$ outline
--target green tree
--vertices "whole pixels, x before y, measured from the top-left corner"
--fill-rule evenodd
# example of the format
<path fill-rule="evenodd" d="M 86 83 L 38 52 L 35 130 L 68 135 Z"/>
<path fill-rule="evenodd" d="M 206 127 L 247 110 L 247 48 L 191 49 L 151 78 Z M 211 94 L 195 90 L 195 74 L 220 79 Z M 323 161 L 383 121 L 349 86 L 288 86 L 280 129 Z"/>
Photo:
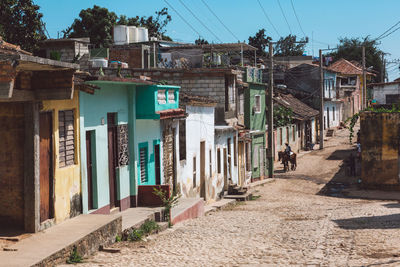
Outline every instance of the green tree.
<path fill-rule="evenodd" d="M 20 45 L 22 49 L 33 52 L 38 48 L 38 43 L 46 38 L 45 31 L 45 26 L 41 19 L 43 16 L 39 11 L 40 7 L 34 4 L 32 0 L 0 0 L 0 34 L 4 39 L 4 40 L 13 44 Z"/>
<path fill-rule="evenodd" d="M 272 38 L 266 35 L 266 31 L 265 29 L 261 29 L 254 35 L 256 36 L 250 36 L 248 39 L 249 46 L 250 45 L 255 47 L 259 49 L 258 50 L 257 52 L 258 56 L 266 56 L 266 52 L 265 50 Z"/>
<path fill-rule="evenodd" d="M 298 36 L 289 34 L 289 35 L 285 37 L 281 37 L 277 43 L 276 44 L 274 49 L 275 51 L 274 55 L 277 56 L 302 56 L 304 52 L 306 44 L 307 43 L 298 43 L 297 37 Z M 298 41 L 302 42 L 306 42 L 309 40 L 306 38 Z"/>
<path fill-rule="evenodd" d="M 168 13 L 168 9 L 164 8 L 160 11 L 155 11 L 155 16 L 143 17 L 136 16 L 134 17 L 129 17 L 122 15 L 118 17 L 116 13 L 110 11 L 106 8 L 95 5 L 93 7 L 81 11 L 79 14 L 79 18 L 75 19 L 71 26 L 64 30 L 64 38 L 83 37 L 90 37 L 91 43 L 97 46 L 106 47 L 110 46 L 113 43 L 112 32 L 114 25 L 125 25 L 146 27 L 149 32 L 149 36 L 161 38 L 165 40 L 172 40 L 167 36 L 165 34 L 167 24 L 171 21 L 171 17 Z"/>
<path fill-rule="evenodd" d="M 113 41 L 112 34 L 112 30 L 117 21 L 117 16 L 114 12 L 110 12 L 107 8 L 100 7 L 94 4 L 93 8 L 89 8 L 84 10 L 81 10 L 79 14 L 79 18 L 75 19 L 71 26 L 64 30 L 64 38 L 69 38 L 90 37 L 92 45 L 107 47 L 111 45 Z"/>
<path fill-rule="evenodd" d="M 364 38 L 343 38 L 339 39 L 338 49 L 329 55 L 333 57 L 334 61 L 343 58 L 350 61 L 356 61 L 360 63 L 362 62 L 362 46 L 365 46 L 366 62 L 366 68 L 372 67 L 372 70 L 380 74 L 373 78 L 374 82 L 380 82 L 380 75 L 382 75 L 382 61 L 381 56 L 383 52 L 378 48 L 379 43 L 375 40 L 368 36 Z"/>

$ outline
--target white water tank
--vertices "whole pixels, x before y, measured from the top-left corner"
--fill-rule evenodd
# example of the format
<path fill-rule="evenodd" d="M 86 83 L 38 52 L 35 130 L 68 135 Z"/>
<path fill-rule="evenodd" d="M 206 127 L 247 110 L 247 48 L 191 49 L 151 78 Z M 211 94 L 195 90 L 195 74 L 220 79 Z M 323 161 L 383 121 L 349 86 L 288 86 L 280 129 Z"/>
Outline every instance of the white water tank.
<path fill-rule="evenodd" d="M 115 25 L 114 28 L 114 44 L 119 45 L 124 45 L 129 43 L 129 30 L 128 26 L 122 25 Z"/>
<path fill-rule="evenodd" d="M 129 43 L 137 43 L 138 41 L 138 28 L 135 26 L 128 26 L 129 36 Z"/>
<path fill-rule="evenodd" d="M 101 58 L 98 58 L 89 60 L 92 64 L 92 67 L 97 68 L 103 67 L 101 68 L 107 68 L 108 66 L 108 60 Z"/>
<path fill-rule="evenodd" d="M 138 42 L 147 42 L 149 41 L 148 34 L 148 29 L 143 27 L 138 27 Z"/>

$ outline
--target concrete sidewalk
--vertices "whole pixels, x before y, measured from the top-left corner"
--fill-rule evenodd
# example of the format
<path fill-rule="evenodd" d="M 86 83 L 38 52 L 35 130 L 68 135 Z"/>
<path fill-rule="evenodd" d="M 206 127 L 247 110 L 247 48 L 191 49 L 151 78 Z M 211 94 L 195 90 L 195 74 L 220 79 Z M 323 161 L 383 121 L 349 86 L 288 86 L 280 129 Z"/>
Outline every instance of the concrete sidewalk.
<path fill-rule="evenodd" d="M 121 222 L 122 218 L 120 214 L 115 215 L 82 215 L 66 221 L 55 226 L 26 238 L 7 248 L 15 251 L 0 251 L 0 266 L 5 266 L 9 267 L 16 266 L 41 266 L 52 265 L 58 263 L 65 263 L 65 259 L 69 256 L 74 246 L 77 246 L 78 250 L 87 250 L 86 255 L 90 254 L 98 250 L 100 245 L 106 245 L 111 243 L 115 240 L 115 236 L 121 232 Z"/>
<path fill-rule="evenodd" d="M 18 266 L 52 266 L 60 263 L 64 263 L 71 253 L 75 245 L 80 255 L 86 257 L 99 250 L 100 246 L 107 246 L 114 242 L 117 235 L 122 236 L 122 232 L 128 232 L 134 228 L 138 228 L 144 223 L 149 220 L 154 220 L 161 215 L 162 208 L 158 207 L 153 208 L 149 207 L 138 207 L 136 208 L 130 208 L 122 212 L 108 215 L 93 214 L 81 215 L 54 226 L 48 229 L 30 236 L 18 242 L 7 247 L 5 251 L 0 251 L 0 266 L 5 266 L 9 267 Z M 186 220 L 204 215 L 204 202 L 202 198 L 187 199 L 180 199 L 177 206 L 172 209 L 172 220 L 174 224 Z"/>

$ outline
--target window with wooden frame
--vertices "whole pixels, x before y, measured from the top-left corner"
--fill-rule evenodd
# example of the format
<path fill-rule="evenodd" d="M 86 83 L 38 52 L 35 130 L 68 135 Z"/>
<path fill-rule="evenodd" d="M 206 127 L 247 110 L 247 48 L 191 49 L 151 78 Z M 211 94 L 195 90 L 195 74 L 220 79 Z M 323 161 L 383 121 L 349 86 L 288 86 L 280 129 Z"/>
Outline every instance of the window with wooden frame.
<path fill-rule="evenodd" d="M 75 164 L 75 143 L 74 114 L 74 110 L 64 110 L 58 112 L 59 120 L 59 166 L 62 167 L 73 165 Z"/>
<path fill-rule="evenodd" d="M 261 96 L 259 95 L 255 95 L 254 100 L 254 112 L 256 113 L 260 113 L 261 111 Z"/>
<path fill-rule="evenodd" d="M 193 157 L 193 188 L 197 187 L 196 186 L 197 169 L 196 166 L 196 157 Z"/>
<path fill-rule="evenodd" d="M 221 172 L 221 155 L 220 148 L 218 148 L 217 151 L 217 171 L 219 175 Z"/>
<path fill-rule="evenodd" d="M 186 120 L 179 120 L 179 159 L 182 160 L 186 160 Z"/>

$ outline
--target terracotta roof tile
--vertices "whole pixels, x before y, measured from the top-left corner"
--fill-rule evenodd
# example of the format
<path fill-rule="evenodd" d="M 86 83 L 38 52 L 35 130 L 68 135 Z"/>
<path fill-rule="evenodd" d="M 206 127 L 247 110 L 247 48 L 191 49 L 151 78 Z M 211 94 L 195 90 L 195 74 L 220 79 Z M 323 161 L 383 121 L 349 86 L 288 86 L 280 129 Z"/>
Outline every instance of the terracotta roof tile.
<path fill-rule="evenodd" d="M 341 58 L 328 67 L 328 69 L 333 71 L 338 72 L 342 74 L 355 75 L 362 75 L 363 73 L 362 67 L 361 67 L 359 63 L 355 62 L 353 62 L 353 63 L 345 59 Z M 367 71 L 367 75 L 371 75 L 375 76 L 376 75 L 372 73 Z"/>
<path fill-rule="evenodd" d="M 26 51 L 21 49 L 20 46 L 11 44 L 3 40 L 1 36 L 0 38 L 0 54 L 8 54 L 12 55 L 17 54 L 21 54 L 32 55 L 32 54 Z"/>
<path fill-rule="evenodd" d="M 278 104 L 284 107 L 289 108 L 293 111 L 294 114 L 297 119 L 308 119 L 318 115 L 319 111 L 312 108 L 301 101 L 292 95 L 290 94 L 278 94 L 280 95 L 274 97 L 274 101 Z"/>
<path fill-rule="evenodd" d="M 178 108 L 176 109 L 170 109 L 157 112 L 160 116 L 161 121 L 163 119 L 180 118 L 185 118 L 187 115 L 184 109 Z"/>

